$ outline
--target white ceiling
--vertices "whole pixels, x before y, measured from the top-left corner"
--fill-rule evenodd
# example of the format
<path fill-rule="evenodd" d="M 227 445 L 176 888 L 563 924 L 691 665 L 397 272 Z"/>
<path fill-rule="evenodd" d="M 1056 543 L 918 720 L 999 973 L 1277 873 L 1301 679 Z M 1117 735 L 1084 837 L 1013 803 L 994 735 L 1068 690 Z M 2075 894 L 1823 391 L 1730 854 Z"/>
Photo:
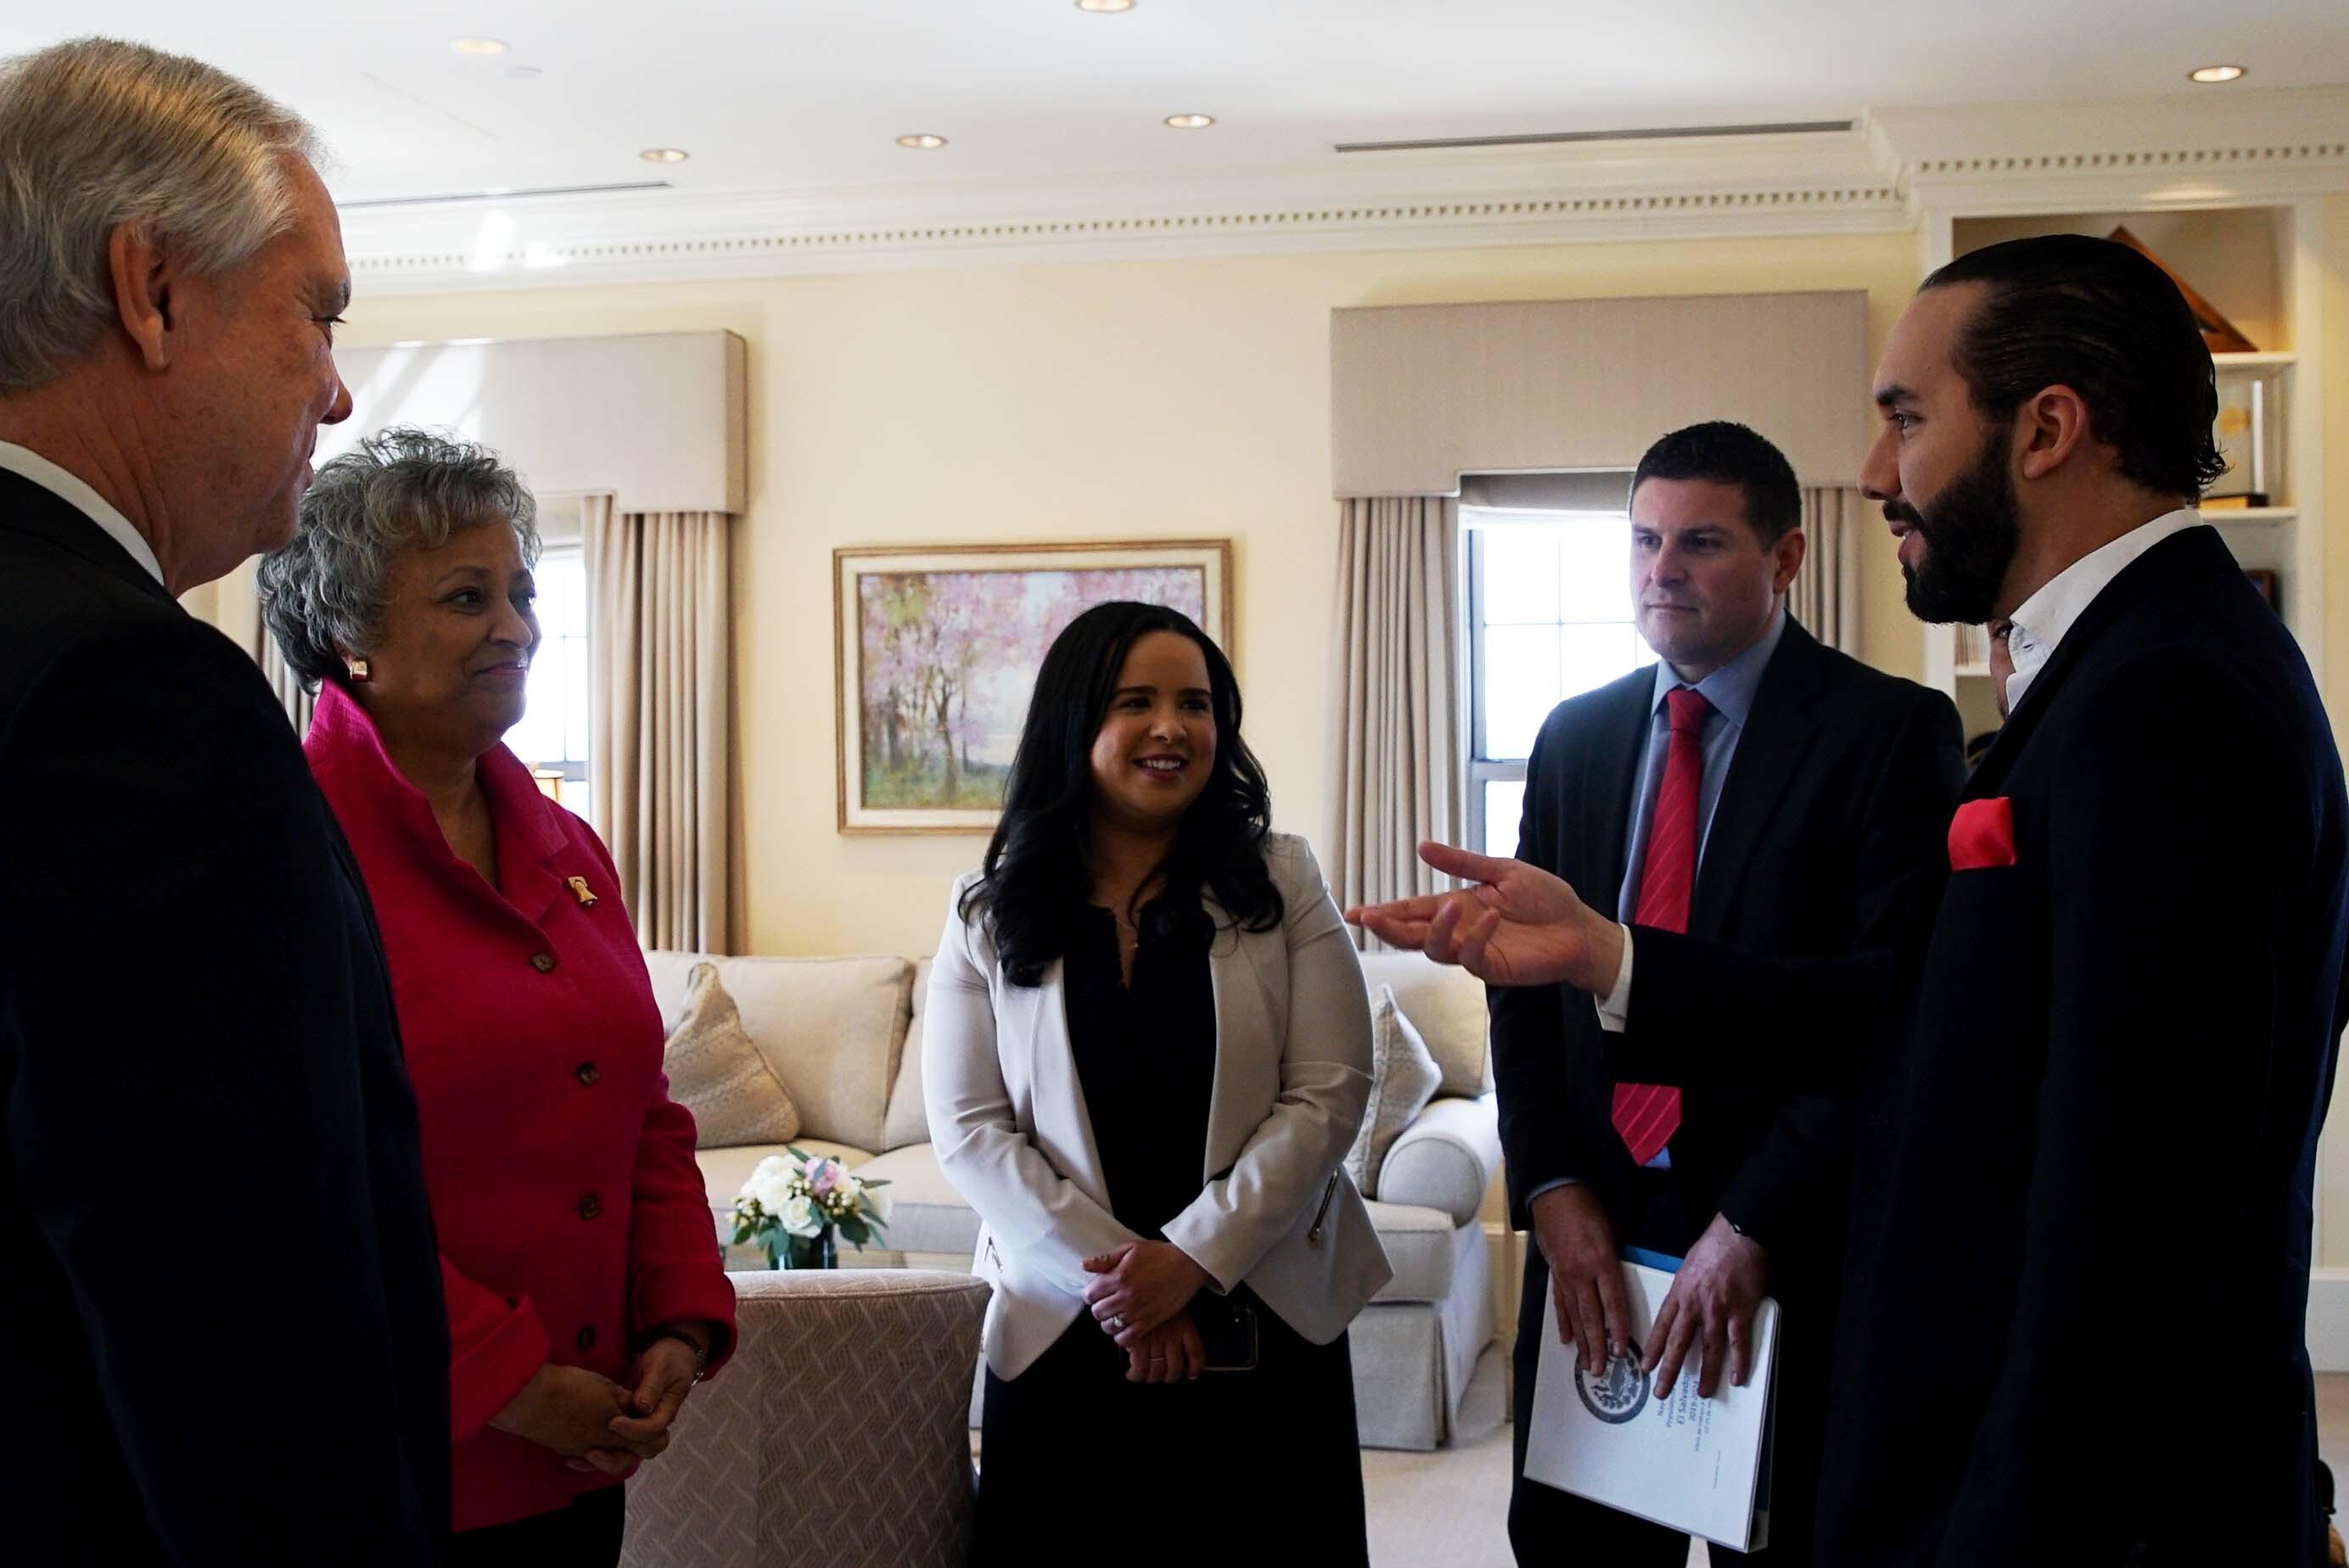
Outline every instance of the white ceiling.
<path fill-rule="evenodd" d="M 2328 0 L 1985 0 L 1897 7 L 1857 0 L 1666 0 L 1629 5 L 1575 0 L 1143 0 L 1127 15 L 1087 15 L 1068 0 L 505 0 L 320 3 L 316 0 L 84 0 L 67 26 L 53 7 L 17 5 L 0 17 L 0 52 L 14 53 L 80 31 L 106 32 L 195 54 L 251 79 L 316 121 L 337 154 L 329 182 L 345 201 L 667 179 L 689 192 L 947 190 L 973 181 L 1115 176 L 1180 181 L 1209 171 L 1331 161 L 1334 142 L 1821 119 L 1932 105 L 2220 94 L 2349 83 L 2349 2 Z M 2251 77 L 2233 88 L 2193 88 L 2183 73 L 2214 60 L 2248 65 Z M 506 56 L 461 57 L 448 45 L 467 35 L 506 39 Z M 1206 132 L 1170 131 L 1161 118 L 1195 109 L 1219 117 Z M 944 151 L 905 152 L 893 138 L 923 130 L 952 139 Z M 660 169 L 636 156 L 654 145 L 688 149 L 691 161 Z"/>

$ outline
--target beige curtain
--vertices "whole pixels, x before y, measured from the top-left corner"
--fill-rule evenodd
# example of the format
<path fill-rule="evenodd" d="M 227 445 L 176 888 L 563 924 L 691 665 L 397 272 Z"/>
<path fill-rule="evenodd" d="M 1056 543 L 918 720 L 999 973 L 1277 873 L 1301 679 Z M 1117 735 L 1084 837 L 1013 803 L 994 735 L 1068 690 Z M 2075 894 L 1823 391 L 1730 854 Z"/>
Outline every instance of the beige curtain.
<path fill-rule="evenodd" d="M 305 738 L 315 703 L 314 694 L 305 690 L 300 680 L 286 663 L 274 639 L 264 630 L 260 633 L 257 660 L 264 674 L 288 716 L 297 736 Z"/>
<path fill-rule="evenodd" d="M 315 702 L 285 661 L 276 643 L 263 622 L 255 589 L 254 562 L 248 562 L 216 585 L 217 624 L 254 658 L 287 714 L 297 738 L 305 738 Z"/>
<path fill-rule="evenodd" d="M 1459 843 L 1463 829 L 1464 691 L 1461 666 L 1458 502 L 1444 497 L 1351 499 L 1341 502 L 1340 567 L 1333 645 L 1327 874 L 1340 906 L 1434 890 L 1434 877 L 1417 860 L 1416 844 L 1427 837 Z"/>
<path fill-rule="evenodd" d="M 1857 657 L 1860 654 L 1861 589 L 1857 546 L 1864 518 L 1865 498 L 1851 487 L 1816 487 L 1802 490 L 1803 524 L 1808 542 L 1806 558 L 1788 593 L 1788 607 L 1793 615 L 1822 643 Z"/>
<path fill-rule="evenodd" d="M 590 607 L 591 777 L 594 805 L 642 944 L 648 948 L 730 953 L 733 861 L 729 833 L 732 761 L 729 734 L 730 696 L 730 517 L 721 511 L 616 513 L 609 495 L 587 498 L 582 510 Z"/>

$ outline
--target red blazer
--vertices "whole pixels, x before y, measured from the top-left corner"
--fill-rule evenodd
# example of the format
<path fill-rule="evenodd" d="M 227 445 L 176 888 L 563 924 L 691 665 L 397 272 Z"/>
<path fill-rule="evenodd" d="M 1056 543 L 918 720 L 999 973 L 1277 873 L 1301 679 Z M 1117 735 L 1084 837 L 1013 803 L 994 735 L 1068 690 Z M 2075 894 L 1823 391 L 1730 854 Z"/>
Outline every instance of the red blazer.
<path fill-rule="evenodd" d="M 416 1097 L 450 1323 L 455 1529 L 474 1529 L 551 1511 L 612 1479 L 574 1472 L 551 1450 L 486 1426 L 545 1361 L 584 1367 L 625 1382 L 646 1329 L 687 1318 L 720 1325 L 713 1367 L 732 1347 L 734 1308 L 698 1166 L 691 1114 L 667 1097 L 662 1023 L 609 855 L 588 824 L 540 793 L 526 768 L 502 745 L 481 758 L 479 776 L 495 823 L 500 888 L 493 888 L 449 848 L 425 797 L 392 767 L 371 719 L 330 682 L 322 686 L 305 748 L 311 769 L 353 846 L 377 912 Z M 570 882 L 582 878 L 597 903 L 585 906 Z"/>

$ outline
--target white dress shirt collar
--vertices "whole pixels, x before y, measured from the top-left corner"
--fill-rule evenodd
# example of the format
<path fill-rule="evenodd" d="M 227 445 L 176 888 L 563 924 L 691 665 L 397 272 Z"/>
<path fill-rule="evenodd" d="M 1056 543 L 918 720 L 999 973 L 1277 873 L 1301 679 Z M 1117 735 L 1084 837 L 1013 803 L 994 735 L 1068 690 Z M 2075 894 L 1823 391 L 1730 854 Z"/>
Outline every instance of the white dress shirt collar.
<path fill-rule="evenodd" d="M 2120 573 L 2163 540 L 2203 521 L 2194 508 L 2180 508 L 2146 522 L 2084 556 L 2051 579 L 2013 611 L 2008 648 L 2015 668 L 2005 687 L 2009 712 L 2019 707 L 2029 686 L 2052 658 L 2057 646 L 2090 605 Z"/>
<path fill-rule="evenodd" d="M 149 542 L 119 511 L 85 481 L 35 451 L 19 445 L 0 441 L 0 469 L 16 474 L 45 489 L 74 506 L 119 544 L 154 579 L 167 587 L 158 559 Z"/>

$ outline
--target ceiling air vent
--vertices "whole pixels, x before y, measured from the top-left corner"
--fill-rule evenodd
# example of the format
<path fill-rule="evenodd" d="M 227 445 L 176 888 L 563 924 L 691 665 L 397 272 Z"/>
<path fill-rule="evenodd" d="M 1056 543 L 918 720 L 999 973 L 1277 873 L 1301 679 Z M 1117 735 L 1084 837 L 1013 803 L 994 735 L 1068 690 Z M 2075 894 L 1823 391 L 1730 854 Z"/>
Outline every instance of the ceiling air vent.
<path fill-rule="evenodd" d="M 1855 123 L 1849 119 L 1723 125 L 1630 129 L 1347 143 L 1336 144 L 1335 150 L 1340 154 L 1437 150 L 1476 149 L 1544 145 L 1849 132 Z"/>
<path fill-rule="evenodd" d="M 416 205 L 515 201 L 546 197 L 619 193 L 672 189 L 671 181 L 656 180 L 631 182 L 512 189 L 357 200 L 338 202 L 338 208 L 344 211 Z"/>

